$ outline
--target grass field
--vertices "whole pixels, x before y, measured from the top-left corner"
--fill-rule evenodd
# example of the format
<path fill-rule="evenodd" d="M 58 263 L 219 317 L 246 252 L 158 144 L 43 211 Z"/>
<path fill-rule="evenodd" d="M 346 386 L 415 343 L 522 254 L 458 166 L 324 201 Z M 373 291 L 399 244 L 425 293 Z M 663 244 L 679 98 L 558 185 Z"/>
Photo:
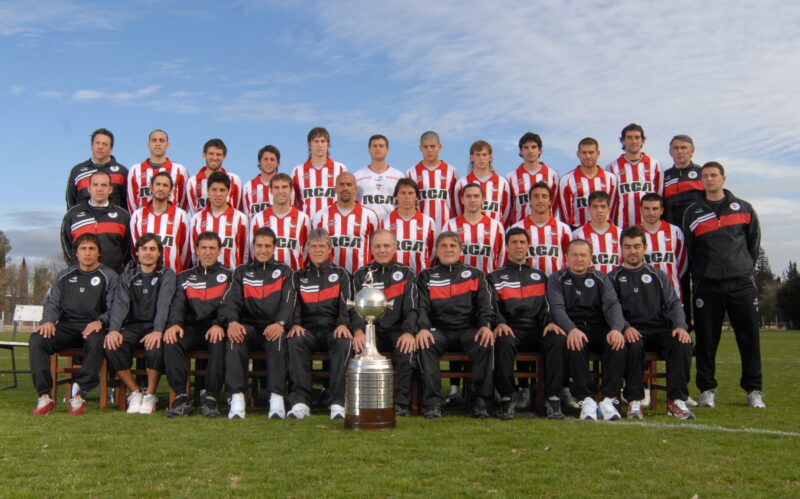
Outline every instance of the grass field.
<path fill-rule="evenodd" d="M 116 410 L 98 411 L 96 397 L 84 418 L 69 417 L 63 404 L 44 419 L 28 415 L 35 402 L 29 374 L 18 389 L 0 392 L 0 495 L 19 497 L 62 495 L 88 497 L 131 496 L 153 497 L 169 495 L 201 497 L 274 495 L 295 497 L 436 495 L 441 496 L 631 496 L 688 497 L 694 496 L 797 497 L 800 492 L 800 332 L 767 332 L 762 335 L 766 411 L 746 408 L 744 394 L 738 387 L 739 363 L 733 335 L 725 333 L 718 357 L 719 396 L 716 409 L 697 409 L 695 421 L 677 422 L 662 413 L 647 413 L 644 423 L 622 421 L 606 423 L 520 418 L 510 421 L 469 419 L 465 413 L 448 413 L 444 419 L 432 422 L 419 417 L 399 419 L 397 430 L 382 432 L 348 432 L 321 413 L 303 421 L 268 421 L 263 410 L 250 412 L 244 421 L 206 420 L 198 416 L 180 420 L 123 414 Z M 0 351 L 0 366 L 9 366 L 7 351 Z M 0 386 L 10 385 L 10 375 L 0 375 Z M 27 351 L 18 351 L 27 366 Z"/>

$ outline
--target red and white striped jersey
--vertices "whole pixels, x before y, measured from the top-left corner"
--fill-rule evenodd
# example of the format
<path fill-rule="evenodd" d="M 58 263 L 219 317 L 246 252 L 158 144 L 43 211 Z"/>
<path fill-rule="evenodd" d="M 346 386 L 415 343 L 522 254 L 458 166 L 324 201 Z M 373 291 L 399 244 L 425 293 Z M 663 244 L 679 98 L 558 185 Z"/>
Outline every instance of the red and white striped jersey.
<path fill-rule="evenodd" d="M 457 170 L 442 160 L 437 167 L 429 168 L 419 163 L 407 171 L 407 176 L 416 181 L 420 190 L 420 199 L 418 205 L 420 211 L 433 219 L 439 229 L 455 214 L 455 204 L 454 189 L 459 177 Z"/>
<path fill-rule="evenodd" d="M 152 176 L 161 171 L 167 172 L 173 180 L 173 189 L 170 195 L 169 202 L 185 210 L 187 206 L 186 189 L 186 183 L 189 176 L 186 167 L 180 164 L 172 162 L 168 157 L 162 165 L 153 167 L 148 159 L 131 167 L 128 174 L 127 202 L 131 213 L 142 207 L 151 200 L 150 183 Z"/>
<path fill-rule="evenodd" d="M 582 239 L 590 243 L 592 247 L 592 268 L 607 274 L 621 263 L 620 228 L 612 224 L 602 233 L 595 231 L 590 222 L 589 221 L 572 233 L 573 240 Z"/>
<path fill-rule="evenodd" d="M 315 167 L 309 160 L 293 169 L 292 177 L 295 193 L 295 207 L 311 216 L 322 211 L 334 203 L 336 198 L 334 189 L 337 175 L 348 170 L 345 165 L 328 158 L 326 164 L 320 167 Z"/>
<path fill-rule="evenodd" d="M 208 194 L 207 187 L 207 176 L 205 173 L 205 166 L 197 174 L 189 178 L 186 185 L 186 191 L 188 210 L 195 215 L 206 207 Z M 230 177 L 231 185 L 228 197 L 228 204 L 236 210 L 241 210 L 242 202 L 242 183 L 239 176 L 220 167 L 221 172 L 225 173 Z"/>
<path fill-rule="evenodd" d="M 531 238 L 528 261 L 531 266 L 549 275 L 565 267 L 567 247 L 572 238 L 572 232 L 569 226 L 551 216 L 547 222 L 540 226 L 527 217 L 514 225 L 527 231 Z"/>
<path fill-rule="evenodd" d="M 686 270 L 686 263 L 687 259 L 684 235 L 680 228 L 662 220 L 661 225 L 656 232 L 650 232 L 640 224 L 647 239 L 647 249 L 645 255 L 645 262 L 665 272 L 669 278 L 679 297 L 682 301 L 680 280 Z"/>
<path fill-rule="evenodd" d="M 192 216 L 192 233 L 191 244 L 193 259 L 196 265 L 198 263 L 195 246 L 197 236 L 203 232 L 209 231 L 217 233 L 222 241 L 222 250 L 218 261 L 230 269 L 234 269 L 238 266 L 248 261 L 249 256 L 248 231 L 248 224 L 246 214 L 229 206 L 228 210 L 215 217 L 208 207 Z"/>
<path fill-rule="evenodd" d="M 395 204 L 393 196 L 394 191 L 397 181 L 405 176 L 400 170 L 390 167 L 385 171 L 381 173 L 377 173 L 368 166 L 359 170 L 354 174 L 357 182 L 357 192 L 356 199 L 364 206 L 374 211 L 380 220 L 388 216 L 395 208 Z"/>
<path fill-rule="evenodd" d="M 380 228 L 394 233 L 398 241 L 398 250 L 395 258 L 397 262 L 408 266 L 414 269 L 416 273 L 431 266 L 433 258 L 437 233 L 436 225 L 432 218 L 417 210 L 414 216 L 407 220 L 400 216 L 398 212 L 394 210 L 380 222 Z"/>
<path fill-rule="evenodd" d="M 139 263 L 136 257 L 135 244 L 142 235 L 149 232 L 158 235 L 163 246 L 163 265 L 179 273 L 191 267 L 190 228 L 190 217 L 185 211 L 170 203 L 169 208 L 160 214 L 152 210 L 151 202 L 147 202 L 144 206 L 136 210 L 130 220 L 132 251 L 137 264 Z"/>
<path fill-rule="evenodd" d="M 503 266 L 506 258 L 505 241 L 505 235 L 502 225 L 496 220 L 484 214 L 483 218 L 476 224 L 470 224 L 462 215 L 452 219 L 444 225 L 441 232 L 450 231 L 457 232 L 462 242 L 462 262 L 479 269 L 485 273 L 489 273 Z"/>
<path fill-rule="evenodd" d="M 540 162 L 540 168 L 537 172 L 532 174 L 525 168 L 524 163 L 520 164 L 516 169 L 507 174 L 506 178 L 511 188 L 513 209 L 513 218 L 510 224 L 517 223 L 521 221 L 530 215 L 529 192 L 531 187 L 539 182 L 544 182 L 550 187 L 552 210 L 554 216 L 558 215 L 558 193 L 559 175 L 544 163 Z"/>
<path fill-rule="evenodd" d="M 259 174 L 244 185 L 243 203 L 244 211 L 251 219 L 258 213 L 262 212 L 272 204 L 272 196 L 269 182 L 263 182 Z M 293 190 L 290 195 L 290 203 L 295 206 L 295 194 Z"/>
<path fill-rule="evenodd" d="M 597 167 L 597 174 L 592 178 L 586 177 L 579 167 L 561 177 L 559 183 L 559 208 L 562 221 L 572 227 L 579 227 L 588 222 L 591 218 L 588 207 L 588 196 L 595 191 L 605 191 L 610 195 L 611 199 L 610 213 L 614 213 L 616 207 L 617 191 L 617 180 L 615 174 Z"/>
<path fill-rule="evenodd" d="M 264 226 L 270 227 L 276 235 L 274 259 L 288 265 L 294 270 L 299 270 L 305 267 L 307 258 L 306 244 L 311 226 L 309 216 L 293 207 L 286 213 L 280 216 L 276 214 L 271 206 L 252 217 L 250 224 L 248 243 L 250 247 L 250 254 L 253 255 L 252 246 L 253 237 L 258 229 Z"/>
<path fill-rule="evenodd" d="M 355 206 L 347 215 L 341 213 L 335 203 L 329 207 L 316 213 L 311 222 L 312 228 L 321 228 L 327 230 L 330 236 L 332 251 L 331 262 L 353 273 L 362 266 L 371 262 L 371 255 L 369 250 L 370 238 L 378 226 L 377 214 L 357 202 Z"/>
<path fill-rule="evenodd" d="M 642 197 L 647 193 L 652 192 L 663 195 L 663 176 L 661 168 L 657 160 L 644 154 L 638 163 L 632 165 L 623 155 L 607 166 L 607 170 L 611 172 L 617 177 L 618 185 L 617 209 L 614 215 L 615 224 L 623 228 L 641 223 L 640 205 Z"/>
<path fill-rule="evenodd" d="M 504 225 L 511 223 L 512 215 L 512 205 L 511 190 L 507 180 L 494 172 L 487 178 L 481 180 L 473 171 L 466 176 L 458 180 L 454 189 L 454 195 L 456 211 L 456 216 L 463 214 L 463 204 L 461 200 L 461 192 L 466 185 L 470 183 L 475 183 L 480 184 L 484 192 L 484 199 L 482 210 L 487 216 L 496 220 Z"/>

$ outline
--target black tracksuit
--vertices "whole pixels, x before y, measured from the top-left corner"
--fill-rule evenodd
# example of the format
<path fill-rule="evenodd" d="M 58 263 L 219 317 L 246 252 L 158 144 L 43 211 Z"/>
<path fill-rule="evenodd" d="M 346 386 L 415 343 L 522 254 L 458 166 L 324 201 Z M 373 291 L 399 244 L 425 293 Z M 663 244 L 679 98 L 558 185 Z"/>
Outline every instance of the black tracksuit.
<path fill-rule="evenodd" d="M 108 163 L 100 165 L 93 163 L 90 159 L 76 165 L 71 170 L 66 189 L 66 204 L 68 210 L 90 198 L 88 190 L 91 175 L 97 171 L 106 172 L 110 176 L 113 189 L 110 199 L 111 203 L 127 210 L 127 196 L 126 192 L 128 171 L 126 167 L 117 162 L 112 154 Z"/>
<path fill-rule="evenodd" d="M 672 224 L 682 228 L 684 213 L 687 207 L 703 194 L 703 187 L 701 179 L 701 166 L 692 163 L 684 168 L 671 167 L 664 172 L 664 208 L 663 219 Z"/>
<path fill-rule="evenodd" d="M 692 343 L 682 343 L 672 336 L 672 331 L 677 328 L 687 329 L 681 303 L 667 275 L 661 270 L 645 264 L 636 269 L 630 269 L 623 266 L 616 267 L 609 275 L 619 299 L 626 322 L 625 328 L 632 327 L 641 332 L 642 338 L 632 343 L 628 343 L 628 370 L 639 375 L 631 377 L 630 400 L 640 400 L 644 398 L 644 387 L 642 379 L 645 351 L 660 352 L 667 362 L 667 387 L 668 397 L 673 400 L 688 400 L 688 385 L 692 353 Z"/>
<path fill-rule="evenodd" d="M 417 279 L 419 302 L 417 326 L 419 331 L 425 329 L 432 332 L 435 342 L 429 347 L 418 351 L 422 370 L 424 403 L 427 408 L 441 408 L 445 402 L 441 390 L 441 375 L 439 361 L 442 354 L 449 351 L 462 351 L 468 354 L 472 362 L 472 377 L 475 389 L 475 405 L 485 405 L 493 394 L 493 348 L 480 345 L 474 338 L 478 329 L 483 326 L 490 327 L 494 321 L 492 298 L 484 273 L 476 268 L 458 262 L 451 265 L 438 264 L 421 272 Z"/>
<path fill-rule="evenodd" d="M 87 233 L 92 233 L 97 235 L 100 241 L 101 256 L 100 261 L 120 275 L 131 257 L 130 253 L 131 247 L 129 223 L 130 215 L 125 209 L 111 203 L 104 207 L 94 206 L 88 200 L 71 208 L 65 215 L 62 221 L 61 234 L 62 251 L 66 262 L 71 265 L 77 263 L 73 242 L 81 235 Z"/>
<path fill-rule="evenodd" d="M 412 372 L 412 353 L 402 353 L 396 346 L 400 336 L 407 333 L 413 336 L 416 334 L 417 311 L 418 301 L 415 271 L 409 267 L 392 261 L 385 266 L 374 262 L 357 270 L 353 277 L 354 291 L 356 293 L 361 290 L 368 271 L 373 270 L 372 274 L 374 287 L 383 291 L 388 301 L 392 301 L 393 309 L 385 311 L 382 317 L 375 321 L 377 348 L 383 352 L 392 352 L 392 358 L 395 374 L 395 403 L 406 408 L 410 402 L 410 392 Z M 366 321 L 353 311 L 352 318 L 353 332 L 359 330 L 366 331 Z"/>
<path fill-rule="evenodd" d="M 30 336 L 29 358 L 35 389 L 39 395 L 49 393 L 54 385 L 50 369 L 50 356 L 59 351 L 70 348 L 84 348 L 84 353 L 81 370 L 75 380 L 79 386 L 79 393 L 83 396 L 99 384 L 99 373 L 103 360 L 103 343 L 109 321 L 109 311 L 112 306 L 118 283 L 118 275 L 111 269 L 103 265 L 92 271 L 82 271 L 78 265 L 73 265 L 58 274 L 45 300 L 41 325 L 52 321 L 56 326 L 56 332 L 53 337 L 47 338 L 35 333 Z M 87 324 L 99 319 L 103 324 L 103 329 L 90 335 L 84 340 L 82 333 Z"/>
<path fill-rule="evenodd" d="M 497 336 L 495 343 L 495 368 L 494 379 L 495 387 L 502 398 L 513 394 L 514 364 L 516 353 L 521 349 L 541 352 L 545 357 L 546 395 L 557 396 L 563 384 L 566 348 L 566 337 L 552 332 L 542 337 L 543 328 L 552 321 L 546 294 L 547 275 L 525 263 L 517 264 L 509 262 L 506 266 L 489 274 L 488 281 L 493 290 L 495 317 L 494 325 L 506 324 L 514 331 L 515 338 L 509 335 Z"/>
<path fill-rule="evenodd" d="M 722 202 L 711 202 L 702 196 L 685 211 L 683 228 L 687 246 L 687 253 L 693 282 L 694 318 L 697 345 L 696 356 L 696 385 L 702 391 L 717 388 L 715 376 L 715 358 L 721 335 L 722 322 L 726 311 L 734 331 L 742 363 L 740 385 L 745 391 L 761 390 L 762 386 L 757 288 L 754 277 L 754 267 L 758 256 L 760 241 L 760 229 L 757 215 L 751 205 L 726 190 Z"/>
<path fill-rule="evenodd" d="M 293 287 L 291 267 L 271 259 L 268 263 L 257 261 L 239 266 L 234 272 L 230 286 L 223 297 L 218 314 L 221 323 L 226 328 L 234 321 L 242 324 L 246 330 L 246 336 L 242 342 L 235 343 L 228 337 L 225 352 L 226 383 L 231 393 L 240 393 L 246 391 L 247 383 L 248 352 L 251 348 L 264 350 L 267 356 L 268 386 L 270 393 L 285 395 L 287 373 L 285 332 L 280 335 L 277 340 L 268 341 L 263 334 L 267 326 L 277 322 L 287 331 L 296 303 L 296 293 Z"/>

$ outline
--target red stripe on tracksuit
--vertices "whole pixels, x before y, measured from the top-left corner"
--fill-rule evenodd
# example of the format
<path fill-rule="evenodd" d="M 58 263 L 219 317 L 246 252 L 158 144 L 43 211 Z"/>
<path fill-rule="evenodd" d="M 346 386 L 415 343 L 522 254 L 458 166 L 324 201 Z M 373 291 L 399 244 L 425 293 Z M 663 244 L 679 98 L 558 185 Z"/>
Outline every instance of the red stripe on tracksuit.
<path fill-rule="evenodd" d="M 693 232 L 696 237 L 719 229 L 724 227 L 741 224 L 749 224 L 751 220 L 751 217 L 749 213 L 738 213 L 734 214 L 724 215 L 723 216 L 703 222 L 697 225 Z"/>
<path fill-rule="evenodd" d="M 545 296 L 545 283 L 538 284 L 523 286 L 519 288 L 505 287 L 499 290 L 498 294 L 503 301 L 510 299 L 520 299 L 538 296 Z"/>
<path fill-rule="evenodd" d="M 253 286 L 246 283 L 243 287 L 243 294 L 244 298 L 249 298 L 262 299 L 268 297 L 276 292 L 280 292 L 286 277 L 282 277 L 273 283 L 261 286 Z"/>
<path fill-rule="evenodd" d="M 430 300 L 439 299 L 444 299 L 468 293 L 477 291 L 479 287 L 478 278 L 474 278 L 457 284 L 453 284 L 446 286 L 430 286 Z"/>
<path fill-rule="evenodd" d="M 188 299 L 198 299 L 202 301 L 209 301 L 221 297 L 227 289 L 227 285 L 223 284 L 211 288 L 201 289 L 196 289 L 192 287 L 188 287 L 186 290 L 186 295 Z"/>
<path fill-rule="evenodd" d="M 314 293 L 304 292 L 300 292 L 303 302 L 308 303 L 316 303 L 335 298 L 339 296 L 340 292 L 340 284 L 333 285 L 329 288 L 323 289 L 318 292 Z"/>
<path fill-rule="evenodd" d="M 115 234 L 121 236 L 125 235 L 127 227 L 126 225 L 114 222 L 99 222 L 101 223 L 88 224 L 76 230 L 72 231 L 72 240 L 75 241 L 80 236 L 86 233 L 101 234 Z"/>

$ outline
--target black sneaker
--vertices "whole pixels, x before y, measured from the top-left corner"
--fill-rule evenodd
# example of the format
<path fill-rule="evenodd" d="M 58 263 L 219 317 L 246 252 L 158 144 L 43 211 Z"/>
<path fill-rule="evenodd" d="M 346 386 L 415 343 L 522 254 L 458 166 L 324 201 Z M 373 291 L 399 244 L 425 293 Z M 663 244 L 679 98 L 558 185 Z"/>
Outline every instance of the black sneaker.
<path fill-rule="evenodd" d="M 399 405 L 395 405 L 395 415 L 398 417 L 410 417 L 411 413 L 410 409 L 406 406 Z"/>
<path fill-rule="evenodd" d="M 502 420 L 510 420 L 514 418 L 514 403 L 511 397 L 505 397 L 500 400 L 498 408 L 495 413 L 496 417 Z M 475 416 L 475 411 L 473 408 L 473 417 L 483 417 L 481 416 Z"/>
<path fill-rule="evenodd" d="M 476 403 L 472 405 L 471 413 L 471 417 L 478 419 L 485 419 L 489 417 L 488 411 L 485 405 L 480 403 Z"/>
<path fill-rule="evenodd" d="M 441 407 L 433 406 L 427 409 L 425 416 L 428 419 L 437 419 L 442 418 L 443 414 Z"/>
<path fill-rule="evenodd" d="M 208 418 L 217 418 L 221 416 L 219 411 L 217 402 L 213 396 L 206 395 L 201 405 L 201 413 L 203 417 Z"/>
<path fill-rule="evenodd" d="M 193 408 L 190 400 L 187 394 L 184 394 L 177 396 L 173 403 L 173 407 L 165 412 L 165 416 L 168 418 L 173 418 L 186 416 L 190 416 L 193 412 Z"/>
<path fill-rule="evenodd" d="M 545 406 L 547 413 L 547 417 L 550 419 L 564 419 L 565 417 L 561 409 L 561 402 L 559 398 L 552 399 L 548 398 L 545 402 Z"/>

